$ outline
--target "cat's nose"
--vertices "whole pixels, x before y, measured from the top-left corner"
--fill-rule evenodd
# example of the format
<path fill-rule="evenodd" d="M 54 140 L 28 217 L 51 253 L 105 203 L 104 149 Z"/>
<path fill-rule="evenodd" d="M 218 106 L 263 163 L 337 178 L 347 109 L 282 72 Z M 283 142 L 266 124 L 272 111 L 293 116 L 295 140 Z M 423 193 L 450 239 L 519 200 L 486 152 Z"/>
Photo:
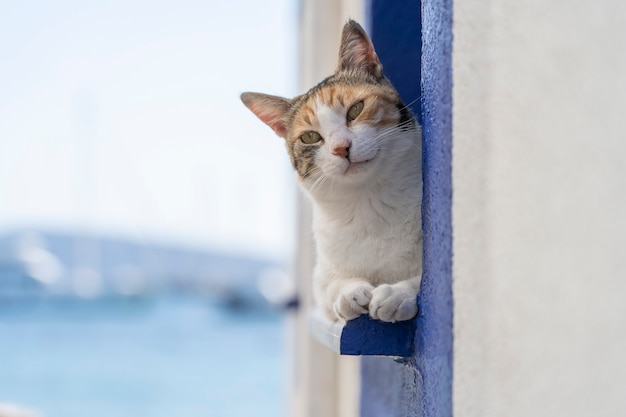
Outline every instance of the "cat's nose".
<path fill-rule="evenodd" d="M 337 146 L 333 148 L 332 151 L 333 154 L 344 158 L 348 158 L 349 152 L 349 146 Z"/>

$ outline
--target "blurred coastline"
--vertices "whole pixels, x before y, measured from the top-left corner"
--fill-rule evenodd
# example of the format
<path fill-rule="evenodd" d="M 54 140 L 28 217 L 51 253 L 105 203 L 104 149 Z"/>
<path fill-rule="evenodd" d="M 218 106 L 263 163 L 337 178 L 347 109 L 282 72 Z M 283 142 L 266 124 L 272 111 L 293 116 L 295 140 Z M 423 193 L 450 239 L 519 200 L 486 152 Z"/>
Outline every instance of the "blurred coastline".
<path fill-rule="evenodd" d="M 86 299 L 127 297 L 142 298 L 163 294 L 193 294 L 235 307 L 261 308 L 267 304 L 267 300 L 260 290 L 264 277 L 272 276 L 287 280 L 283 265 L 275 260 L 229 253 L 145 243 L 78 233 L 22 230 L 0 235 L 0 301 L 7 303 L 21 303 L 27 300 L 38 300 L 55 298 L 70 299 Z"/>

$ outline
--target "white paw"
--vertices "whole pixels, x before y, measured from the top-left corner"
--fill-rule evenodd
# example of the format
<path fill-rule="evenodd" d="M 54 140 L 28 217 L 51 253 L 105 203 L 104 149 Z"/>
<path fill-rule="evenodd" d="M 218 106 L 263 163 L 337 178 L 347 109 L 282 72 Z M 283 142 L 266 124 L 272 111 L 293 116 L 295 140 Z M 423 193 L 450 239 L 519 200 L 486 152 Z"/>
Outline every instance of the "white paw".
<path fill-rule="evenodd" d="M 383 284 L 373 290 L 371 300 L 369 306 L 369 312 L 371 317 L 385 322 L 392 322 L 408 320 L 416 316 L 417 312 L 416 293 L 403 288 L 394 287 L 393 285 Z"/>
<path fill-rule="evenodd" d="M 333 310 L 337 317 L 345 321 L 348 321 L 368 312 L 368 308 L 372 295 L 372 291 L 374 288 L 371 284 L 364 282 L 358 282 L 348 286 L 340 292 L 338 297 L 333 304 Z"/>

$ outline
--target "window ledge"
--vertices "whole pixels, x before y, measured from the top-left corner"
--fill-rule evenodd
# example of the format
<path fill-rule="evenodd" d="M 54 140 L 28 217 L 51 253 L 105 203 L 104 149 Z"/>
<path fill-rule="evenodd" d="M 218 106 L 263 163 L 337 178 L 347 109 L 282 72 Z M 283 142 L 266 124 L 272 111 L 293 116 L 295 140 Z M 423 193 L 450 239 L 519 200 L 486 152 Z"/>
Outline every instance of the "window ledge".
<path fill-rule="evenodd" d="M 367 315 L 363 315 L 344 324 L 328 320 L 320 311 L 315 310 L 310 317 L 310 329 L 314 338 L 341 355 L 373 355 L 403 357 L 409 357 L 413 355 L 415 333 L 416 329 L 415 320 L 411 320 L 393 323 L 382 322 L 371 318 Z"/>

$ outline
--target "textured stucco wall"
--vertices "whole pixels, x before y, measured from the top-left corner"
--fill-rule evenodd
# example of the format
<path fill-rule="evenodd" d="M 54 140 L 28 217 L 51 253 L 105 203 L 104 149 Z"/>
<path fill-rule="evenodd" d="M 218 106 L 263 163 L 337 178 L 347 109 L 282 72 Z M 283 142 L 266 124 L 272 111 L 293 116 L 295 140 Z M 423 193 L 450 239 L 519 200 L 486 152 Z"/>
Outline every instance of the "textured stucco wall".
<path fill-rule="evenodd" d="M 575 1 L 511 0 L 455 1 L 453 70 L 454 76 L 453 218 L 454 232 L 454 415 L 467 417 L 566 416 L 623 416 L 626 411 L 626 306 L 626 132 L 624 115 L 626 107 L 626 3 L 620 0 Z"/>
<path fill-rule="evenodd" d="M 450 0 L 426 0 L 422 2 L 414 0 L 390 1 L 369 1 L 370 29 L 373 41 L 379 53 L 385 72 L 396 86 L 407 104 L 421 96 L 412 106 L 415 114 L 423 113 L 423 148 L 424 186 L 423 221 L 424 229 L 424 274 L 418 302 L 421 309 L 417 319 L 416 354 L 408 364 L 402 364 L 385 357 L 367 357 L 362 359 L 362 382 L 361 415 L 365 417 L 451 416 L 452 336 L 451 252 L 452 248 L 451 221 L 451 79 L 452 5 Z M 422 28 L 420 24 L 420 16 L 423 11 Z"/>
<path fill-rule="evenodd" d="M 452 227 L 451 222 L 452 182 L 451 174 L 452 120 L 452 0 L 422 0 L 422 63 L 423 159 L 424 197 L 423 201 L 424 269 L 419 301 L 420 311 L 417 322 L 418 327 L 416 344 L 417 350 L 415 357 L 416 365 L 423 379 L 423 401 L 420 405 L 425 417 L 443 417 L 452 415 L 452 327 L 453 313 L 452 290 Z"/>

